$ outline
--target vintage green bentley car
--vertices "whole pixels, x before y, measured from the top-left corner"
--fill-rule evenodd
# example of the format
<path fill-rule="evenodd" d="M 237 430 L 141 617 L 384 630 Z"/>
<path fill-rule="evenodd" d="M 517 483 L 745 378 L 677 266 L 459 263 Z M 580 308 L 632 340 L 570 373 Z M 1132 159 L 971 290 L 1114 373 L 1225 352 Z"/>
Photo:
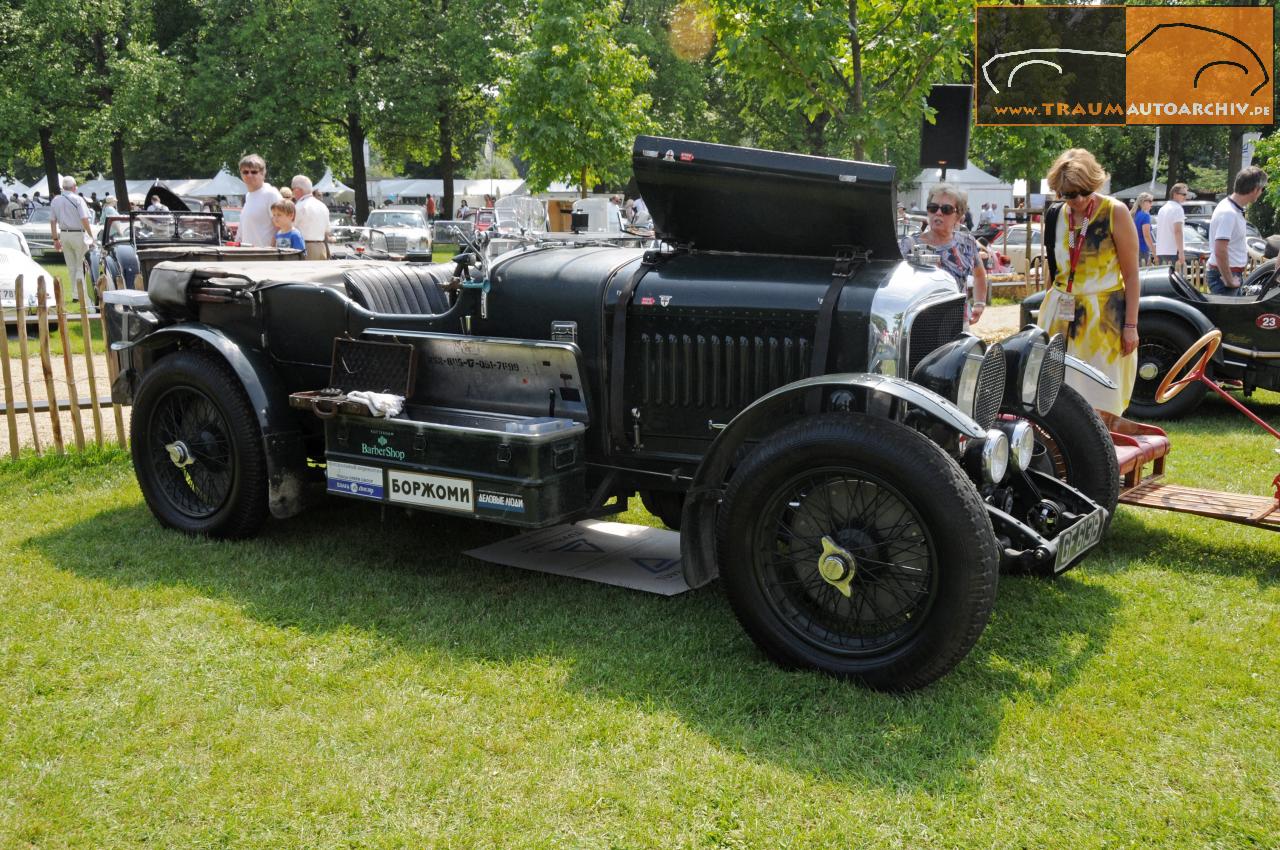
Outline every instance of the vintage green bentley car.
<path fill-rule="evenodd" d="M 1117 501 L 1115 451 L 1099 418 L 1063 381 L 1065 368 L 1088 369 L 1066 357 L 1064 342 L 1032 327 L 992 346 L 964 332 L 964 295 L 941 269 L 900 256 L 894 232 L 894 170 L 888 166 L 640 136 L 634 145 L 634 171 L 664 247 L 649 250 L 598 243 L 528 245 L 489 259 L 478 246 L 444 265 L 373 262 L 161 263 L 150 274 L 147 293 L 115 295 L 107 306 L 120 370 L 114 397 L 133 404 L 132 449 L 139 485 L 158 521 L 185 532 L 232 538 L 253 535 L 269 515 L 288 518 L 319 493 L 531 528 L 616 513 L 634 496 L 682 536 L 683 571 L 693 587 L 720 577 L 732 608 L 761 650 L 782 665 L 814 668 L 890 691 L 922 687 L 960 663 L 989 622 L 1001 568 L 1051 575 L 1074 565 L 1098 543 Z"/>

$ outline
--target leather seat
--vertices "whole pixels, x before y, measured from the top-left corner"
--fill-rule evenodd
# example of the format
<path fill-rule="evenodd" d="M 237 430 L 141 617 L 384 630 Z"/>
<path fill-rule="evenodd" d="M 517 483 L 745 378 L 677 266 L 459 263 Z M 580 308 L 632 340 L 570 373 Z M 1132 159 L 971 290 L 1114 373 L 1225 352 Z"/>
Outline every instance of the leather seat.
<path fill-rule="evenodd" d="M 415 314 L 428 315 L 444 313 L 450 308 L 442 287 L 449 282 L 455 268 L 452 262 L 426 265 L 412 264 L 374 267 L 352 271 L 344 275 L 343 280 L 348 296 L 359 305 L 372 312 L 386 314 Z"/>

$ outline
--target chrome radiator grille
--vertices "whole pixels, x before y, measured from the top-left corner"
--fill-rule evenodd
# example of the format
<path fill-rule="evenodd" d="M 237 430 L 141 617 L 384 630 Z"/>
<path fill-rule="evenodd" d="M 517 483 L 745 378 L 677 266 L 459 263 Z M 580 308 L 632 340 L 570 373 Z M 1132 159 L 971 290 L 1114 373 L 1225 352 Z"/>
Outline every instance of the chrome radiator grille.
<path fill-rule="evenodd" d="M 964 330 L 964 304 L 962 300 L 957 299 L 927 307 L 915 316 L 910 326 L 907 344 L 908 362 L 904 375 L 911 376 L 921 360 L 940 346 L 952 340 Z"/>
<path fill-rule="evenodd" d="M 391 253 L 402 254 L 407 252 L 407 236 L 386 235 L 387 252 Z"/>

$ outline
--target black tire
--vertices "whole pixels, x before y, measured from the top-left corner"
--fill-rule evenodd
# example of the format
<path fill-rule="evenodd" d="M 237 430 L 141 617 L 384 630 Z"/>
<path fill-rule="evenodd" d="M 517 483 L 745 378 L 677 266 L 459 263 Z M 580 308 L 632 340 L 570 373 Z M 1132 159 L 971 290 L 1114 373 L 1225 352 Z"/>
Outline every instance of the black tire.
<path fill-rule="evenodd" d="M 187 533 L 234 539 L 254 536 L 268 515 L 267 473 L 260 429 L 243 387 L 224 361 L 209 352 L 181 351 L 158 360 L 144 377 L 134 402 L 131 426 L 131 451 L 137 479 L 148 506 L 162 525 Z"/>
<path fill-rule="evenodd" d="M 641 490 L 640 495 L 642 503 L 648 512 L 663 522 L 668 528 L 676 531 L 680 530 L 682 512 L 686 496 L 683 492 L 659 490 Z"/>
<path fill-rule="evenodd" d="M 1064 384 L 1053 406 L 1045 416 L 1008 410 L 1002 411 L 1027 419 L 1033 427 L 1036 437 L 1035 455 L 1032 466 L 1064 481 L 1085 494 L 1113 515 L 1118 501 L 1120 488 L 1119 470 L 1113 442 L 1107 429 L 1096 412 L 1077 391 Z"/>
<path fill-rule="evenodd" d="M 764 440 L 733 474 L 716 525 L 720 572 L 732 608 L 748 634 L 768 657 L 786 667 L 809 668 L 856 680 L 878 690 L 903 691 L 924 687 L 949 671 L 970 651 L 988 622 L 997 591 L 998 557 L 995 538 L 980 497 L 957 464 L 929 439 L 897 423 L 856 414 L 828 414 L 800 420 Z M 856 564 L 848 599 L 817 571 L 823 537 L 845 548 Z"/>
<path fill-rule="evenodd" d="M 1189 415 L 1197 409 L 1205 398 L 1206 388 L 1202 385 L 1189 386 L 1167 404 L 1157 404 L 1155 398 L 1158 386 L 1179 357 L 1195 343 L 1200 335 L 1184 321 L 1170 316 L 1157 314 L 1139 318 L 1138 373 L 1126 415 L 1137 420 L 1173 420 Z"/>

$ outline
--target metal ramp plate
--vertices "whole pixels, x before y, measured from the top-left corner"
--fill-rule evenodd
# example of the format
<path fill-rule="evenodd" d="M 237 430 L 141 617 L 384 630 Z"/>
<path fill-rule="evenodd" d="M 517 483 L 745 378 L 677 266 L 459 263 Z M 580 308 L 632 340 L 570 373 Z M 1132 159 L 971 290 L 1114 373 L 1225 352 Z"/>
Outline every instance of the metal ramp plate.
<path fill-rule="evenodd" d="M 1122 492 L 1119 501 L 1123 504 L 1194 514 L 1244 524 L 1280 530 L 1280 513 L 1276 499 L 1269 497 L 1212 491 L 1167 484 L 1157 479 L 1147 479 L 1131 489 Z"/>

